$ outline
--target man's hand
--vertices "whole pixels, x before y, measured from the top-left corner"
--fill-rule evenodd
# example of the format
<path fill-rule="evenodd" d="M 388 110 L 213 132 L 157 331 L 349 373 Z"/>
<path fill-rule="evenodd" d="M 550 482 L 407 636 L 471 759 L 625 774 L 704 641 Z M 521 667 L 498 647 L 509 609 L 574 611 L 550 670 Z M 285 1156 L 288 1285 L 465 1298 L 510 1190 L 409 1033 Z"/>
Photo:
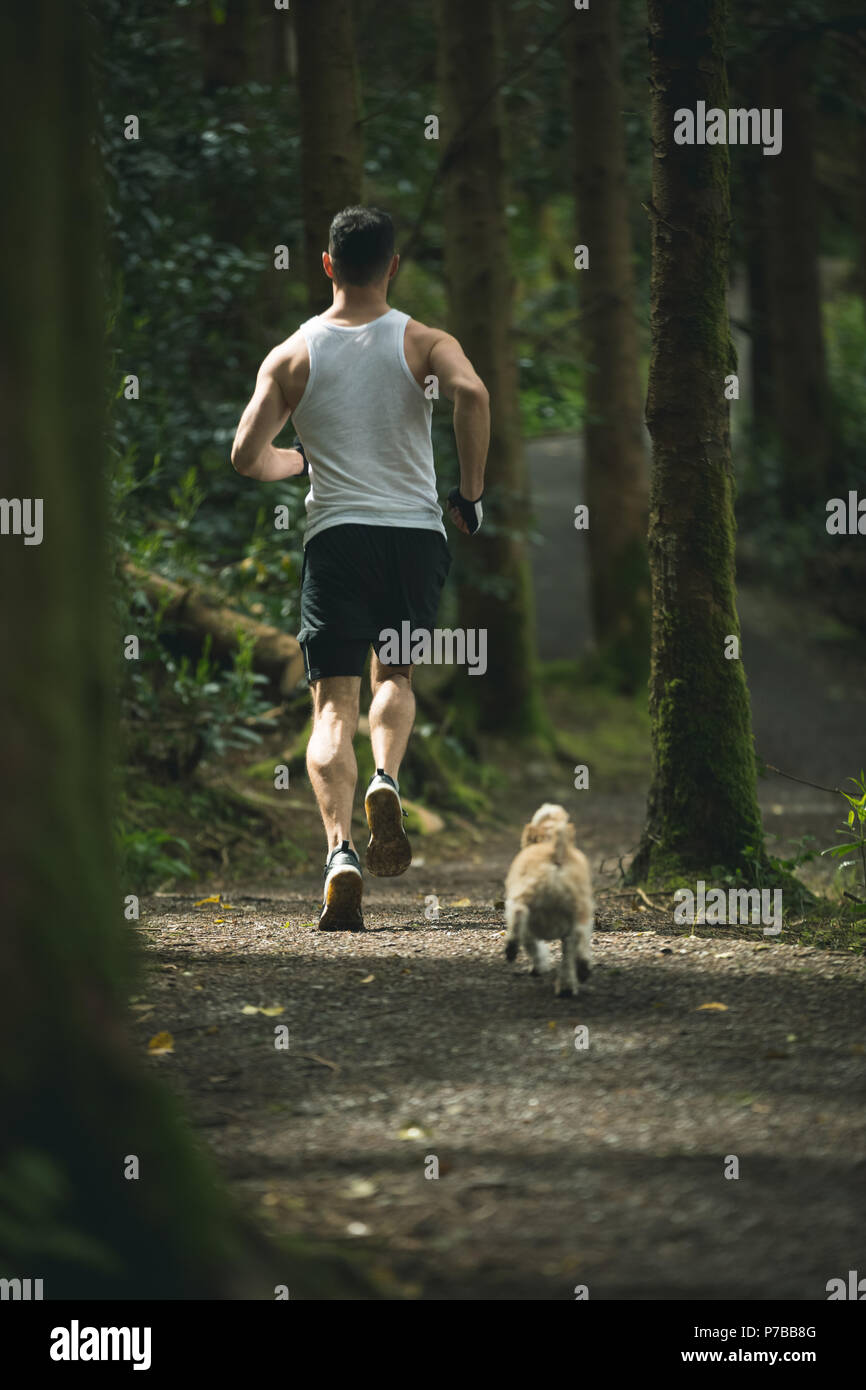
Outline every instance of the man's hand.
<path fill-rule="evenodd" d="M 473 536 L 480 528 L 483 517 L 483 510 L 480 497 L 474 501 L 467 500 L 461 493 L 458 487 L 453 487 L 448 495 L 447 502 L 448 514 L 454 525 L 465 534 Z"/>

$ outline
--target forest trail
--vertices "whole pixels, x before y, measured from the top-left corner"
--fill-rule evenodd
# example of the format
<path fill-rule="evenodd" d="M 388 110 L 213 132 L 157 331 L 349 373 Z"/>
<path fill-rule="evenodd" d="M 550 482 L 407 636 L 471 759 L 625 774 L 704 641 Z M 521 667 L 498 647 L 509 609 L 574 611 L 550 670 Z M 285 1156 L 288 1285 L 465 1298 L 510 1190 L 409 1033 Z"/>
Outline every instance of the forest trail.
<path fill-rule="evenodd" d="M 174 1050 L 151 1061 L 179 1092 L 235 1190 L 268 1228 L 363 1247 L 397 1293 L 425 1298 L 563 1298 L 586 1284 L 591 1298 L 824 1299 L 826 1282 L 856 1267 L 863 1216 L 863 1123 L 851 1115 L 863 1068 L 862 1003 L 866 963 L 859 956 L 761 937 L 760 928 L 683 928 L 621 888 L 616 861 L 637 847 L 646 788 L 594 792 L 577 824 L 599 894 L 593 975 L 575 1000 L 556 1000 L 552 977 L 532 980 L 524 956 L 512 967 L 504 961 L 503 878 L 518 844 L 519 824 L 543 800 L 575 801 L 564 772 L 527 792 L 498 831 L 434 835 L 415 842 L 416 862 L 398 881 L 366 880 L 365 934 L 321 934 L 314 929 L 322 883 L 315 873 L 229 892 L 229 906 L 162 894 L 149 899 L 136 933 L 145 948 L 147 973 L 134 1007 L 139 1046 L 164 1029 L 174 1037 Z M 860 765 L 850 730 L 863 726 L 866 668 L 833 639 L 818 611 L 790 613 L 764 592 L 744 586 L 739 597 L 757 744 L 763 756 L 796 775 L 832 785 Z M 571 483 L 564 485 L 567 439 L 528 447 L 545 541 L 534 558 L 543 656 L 569 655 L 586 638 L 586 578 L 572 575 Z M 773 776 L 758 784 L 772 850 L 807 832 L 832 844 L 839 799 Z M 724 1177 L 729 1155 L 739 1159 L 739 1179 Z M 288 1028 L 288 1049 L 275 1049 L 275 1029 Z M 575 1048 L 575 1027 L 588 1029 L 588 1048 Z M 431 895 L 439 901 L 438 920 L 424 918 Z M 439 1179 L 425 1178 L 431 1155 L 439 1161 Z"/>
<path fill-rule="evenodd" d="M 855 1267 L 863 1209 L 863 1136 L 850 1104 L 862 1076 L 863 958 L 760 938 L 760 929 L 699 928 L 696 937 L 602 881 L 595 942 L 596 970 L 575 1000 L 556 1000 L 551 976 L 532 980 L 524 957 L 511 967 L 503 958 L 502 878 L 513 849 L 503 839 L 462 862 L 424 860 L 399 880 L 368 882 L 365 934 L 324 934 L 313 930 L 320 880 L 294 878 L 286 894 L 194 908 L 189 898 L 151 898 L 138 930 L 150 964 L 136 1008 L 139 1045 L 163 1029 L 173 1034 L 175 1051 L 149 1062 L 177 1089 L 235 1191 L 268 1228 L 367 1248 L 398 1294 L 427 1298 L 573 1298 L 575 1285 L 588 1285 L 590 1298 L 824 1298 L 826 1281 Z M 439 897 L 439 920 L 423 917 L 428 894 Z M 274 1028 L 288 1027 L 288 1050 L 276 1050 Z M 729 1155 L 739 1159 L 739 1180 L 724 1177 Z M 430 1155 L 439 1161 L 439 1179 L 424 1178 Z M 588 1029 L 587 1048 L 575 1048 L 577 1026 Z M 244 1014 L 244 1008 L 279 1009 L 279 1014 Z"/>

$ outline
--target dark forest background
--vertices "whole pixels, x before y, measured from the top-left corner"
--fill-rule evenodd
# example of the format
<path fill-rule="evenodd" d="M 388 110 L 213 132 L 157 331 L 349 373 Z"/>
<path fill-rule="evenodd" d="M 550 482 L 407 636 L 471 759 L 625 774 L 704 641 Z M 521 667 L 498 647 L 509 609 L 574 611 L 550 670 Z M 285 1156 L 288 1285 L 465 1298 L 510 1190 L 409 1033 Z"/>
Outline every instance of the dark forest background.
<path fill-rule="evenodd" d="M 128 942 L 140 900 L 170 892 L 225 908 L 225 892 L 318 892 L 323 840 L 303 770 L 310 707 L 296 642 L 304 490 L 296 483 L 256 486 L 230 469 L 230 443 L 262 357 L 328 300 L 320 260 L 332 214 L 359 199 L 391 211 L 403 260 L 390 302 L 456 333 L 491 392 L 493 427 L 483 532 L 456 551 L 441 623 L 487 628 L 491 668 L 483 681 L 443 668 L 420 672 L 418 723 L 401 779 L 411 831 L 444 883 L 468 844 L 500 874 L 529 805 L 561 793 L 597 852 L 597 884 L 641 914 L 680 883 L 785 888 L 786 940 L 861 954 L 866 890 L 866 788 L 863 751 L 866 518 L 856 527 L 866 441 L 866 17 L 855 3 L 629 0 L 585 10 L 547 0 L 408 0 L 386 14 L 374 0 L 296 0 L 290 10 L 262 0 L 104 0 L 62 6 L 37 0 L 0 16 L 2 167 L 9 200 L 0 273 L 0 311 L 14 329 L 0 373 L 5 498 L 45 498 L 45 543 L 27 548 L 5 533 L 0 548 L 3 803 L 0 812 L 0 1078 L 11 1118 L 0 1139 L 0 1268 L 82 1296 L 265 1297 L 286 1278 L 311 1296 L 373 1296 L 354 1264 L 292 1238 L 275 1254 L 228 1205 L 162 1085 L 143 1077 L 126 1010 L 142 973 Z M 705 99 L 719 106 L 783 109 L 783 149 L 672 144 L 673 111 Z M 458 476 L 448 408 L 436 403 L 433 437 L 442 497 Z M 832 498 L 854 508 L 850 534 L 827 530 Z M 210 1068 L 211 1025 L 192 1024 L 207 1090 Z M 802 784 L 826 800 L 785 803 L 782 787 Z M 145 1183 L 118 1177 L 129 1154 L 140 1160 Z M 574 771 L 587 765 L 596 799 L 585 801 Z M 227 965 L 207 941 L 196 969 Z M 578 506 L 589 507 L 588 531 L 571 523 Z M 360 786 L 372 768 L 359 737 Z M 489 932 L 501 926 L 491 885 Z"/>
<path fill-rule="evenodd" d="M 484 734 L 552 735 L 539 699 L 530 565 L 547 545 L 528 497 L 526 442 L 574 436 L 573 495 L 593 512 L 585 554 L 564 560 L 554 602 L 570 612 L 585 564 L 587 622 L 566 629 L 540 684 L 591 685 L 586 701 L 626 727 L 611 736 L 649 742 L 639 714 L 616 703 L 623 693 L 643 702 L 648 663 L 649 594 L 645 559 L 647 444 L 641 421 L 650 356 L 651 126 L 645 6 L 625 0 L 617 29 L 579 37 L 597 53 L 575 67 L 573 13 L 539 2 L 503 6 L 495 40 L 467 16 L 447 13 L 438 32 L 429 6 L 407 4 L 388 26 L 375 4 L 296 6 L 291 14 L 255 2 L 103 4 L 95 12 L 101 47 L 98 84 L 109 225 L 112 477 L 122 625 L 141 637 L 143 660 L 125 665 L 122 853 L 151 886 L 206 867 L 225 840 L 191 835 L 189 815 L 212 824 L 223 811 L 208 795 L 209 772 L 220 763 L 270 776 L 275 699 L 286 693 L 249 638 L 238 646 L 207 633 L 190 609 L 174 622 L 177 594 L 156 580 L 203 588 L 233 612 L 288 634 L 297 628 L 303 489 L 297 484 L 251 487 L 227 466 L 233 431 L 262 356 L 328 299 L 319 261 L 331 210 L 360 197 L 393 213 L 403 258 L 391 301 L 416 317 L 461 331 L 495 375 L 508 366 L 495 405 L 502 456 L 492 458 L 491 522 L 500 540 L 473 577 L 463 556 L 446 601 L 444 622 L 471 614 L 474 587 L 501 658 L 492 702 L 467 683 L 421 682 L 433 731 L 406 771 L 415 798 L 474 810 L 484 797 L 474 766 Z M 862 634 L 863 548 L 857 537 L 827 536 L 825 502 L 858 486 L 866 431 L 866 224 L 862 30 L 856 7 L 733 5 L 728 31 L 730 105 L 784 108 L 783 153 L 732 147 L 730 303 L 740 389 L 731 409 L 740 574 L 772 585 L 788 604 L 820 592 L 830 635 Z M 484 139 L 502 165 L 500 187 L 484 186 L 480 208 L 447 196 L 462 130 L 489 93 Z M 297 766 L 307 712 L 302 686 L 278 718 L 287 764 Z M 448 406 L 434 410 L 434 443 L 443 493 L 457 477 Z M 431 140 L 427 118 L 443 109 L 443 63 L 468 109 Z M 482 332 L 466 318 L 492 298 L 512 301 Z M 274 862 L 286 863 L 297 847 L 275 829 Z M 592 270 L 575 270 L 573 247 L 592 242 Z M 273 505 L 288 507 L 289 530 L 273 530 Z M 126 114 L 138 116 L 139 140 L 124 139 Z M 287 247 L 289 269 L 275 269 L 275 247 Z M 129 399 L 128 373 L 138 377 L 138 399 Z M 598 168 L 622 186 L 606 192 Z"/>

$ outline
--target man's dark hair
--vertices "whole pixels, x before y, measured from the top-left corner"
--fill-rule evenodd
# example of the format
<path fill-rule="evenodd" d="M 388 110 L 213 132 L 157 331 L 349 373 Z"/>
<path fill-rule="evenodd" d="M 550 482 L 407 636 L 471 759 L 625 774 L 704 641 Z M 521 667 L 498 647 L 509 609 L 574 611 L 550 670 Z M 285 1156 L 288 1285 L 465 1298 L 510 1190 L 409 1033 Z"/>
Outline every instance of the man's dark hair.
<path fill-rule="evenodd" d="M 343 209 L 334 216 L 330 227 L 328 248 L 337 282 L 359 287 L 366 286 L 384 278 L 394 254 L 394 229 L 392 219 L 387 213 L 372 207 L 355 206 Z"/>

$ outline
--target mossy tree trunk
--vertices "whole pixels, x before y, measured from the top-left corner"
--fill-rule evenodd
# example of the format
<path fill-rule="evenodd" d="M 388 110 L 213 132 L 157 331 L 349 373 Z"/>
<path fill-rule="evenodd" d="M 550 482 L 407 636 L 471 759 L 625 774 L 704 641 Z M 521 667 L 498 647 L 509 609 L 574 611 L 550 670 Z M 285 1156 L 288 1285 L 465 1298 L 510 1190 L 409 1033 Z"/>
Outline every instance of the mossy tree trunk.
<path fill-rule="evenodd" d="M 584 348 L 585 436 L 585 499 L 589 509 L 589 576 L 595 640 L 600 660 L 620 689 L 634 691 L 648 675 L 650 614 L 647 545 L 648 476 L 634 311 L 636 297 L 628 207 L 627 178 L 616 0 L 577 14 L 571 27 L 577 242 L 589 249 L 589 269 L 575 271 L 579 285 L 580 327 Z"/>
<path fill-rule="evenodd" d="M 532 736 L 544 728 L 536 684 L 534 611 L 526 536 L 529 520 L 529 489 L 520 436 L 516 368 L 512 340 L 513 278 L 507 231 L 504 117 L 498 85 L 502 77 L 501 15 L 496 0 L 437 0 L 444 249 L 449 325 L 490 393 L 491 433 L 482 530 L 472 539 L 452 533 L 452 547 L 457 553 L 459 626 L 487 630 L 488 666 L 485 676 L 473 677 L 458 669 L 455 682 L 456 700 L 467 723 L 486 732 Z"/>
<path fill-rule="evenodd" d="M 4 1101 L 0 1138 L 0 1276 L 44 1279 L 44 1298 L 274 1297 L 274 1281 L 294 1282 L 286 1260 L 252 1239 L 210 1176 L 164 1087 L 147 1075 L 128 1038 L 125 1002 L 132 983 L 132 954 L 123 898 L 138 891 L 135 882 L 118 883 L 113 861 L 110 795 L 114 693 L 120 666 L 112 621 L 104 436 L 104 285 L 99 266 L 101 227 L 88 56 L 89 25 L 79 4 L 33 0 L 23 9 L 0 11 L 0 120 L 16 138 L 4 141 L 0 164 L 6 200 L 0 261 L 0 315 L 16 329 L 4 349 L 0 382 L 2 493 L 14 520 L 17 502 L 40 499 L 43 519 L 42 543 L 25 544 L 24 534 L 0 534 L 0 721 L 2 728 L 0 822 L 0 1087 Z M 132 1155 L 138 1160 L 138 1180 L 126 1178 Z"/>
<path fill-rule="evenodd" d="M 866 302 L 866 111 L 861 111 L 858 116 L 856 127 L 856 163 L 855 224 L 857 251 L 857 258 L 855 270 L 855 281 L 859 295 Z M 866 89 L 866 63 L 861 60 L 859 66 L 863 79 L 863 88 Z"/>
<path fill-rule="evenodd" d="M 745 864 L 747 852 L 763 853 L 749 700 L 742 659 L 725 659 L 726 642 L 739 635 L 734 583 L 734 495 L 725 376 L 735 369 L 726 300 L 730 226 L 728 148 L 723 145 L 675 145 L 674 112 L 680 108 L 695 110 L 698 99 L 727 110 L 728 96 L 724 57 L 726 8 L 724 0 L 649 0 L 653 147 L 652 349 L 647 416 L 653 443 L 649 535 L 653 614 L 651 701 L 653 769 L 645 831 L 632 870 L 633 881 Z"/>
<path fill-rule="evenodd" d="M 296 0 L 292 7 L 296 29 L 301 141 L 301 191 L 304 219 L 304 265 L 310 314 L 320 313 L 332 303 L 331 287 L 322 268 L 322 252 L 327 250 L 329 225 L 336 211 L 361 202 L 363 178 L 361 128 L 359 122 L 359 82 L 353 32 L 351 0 Z"/>

